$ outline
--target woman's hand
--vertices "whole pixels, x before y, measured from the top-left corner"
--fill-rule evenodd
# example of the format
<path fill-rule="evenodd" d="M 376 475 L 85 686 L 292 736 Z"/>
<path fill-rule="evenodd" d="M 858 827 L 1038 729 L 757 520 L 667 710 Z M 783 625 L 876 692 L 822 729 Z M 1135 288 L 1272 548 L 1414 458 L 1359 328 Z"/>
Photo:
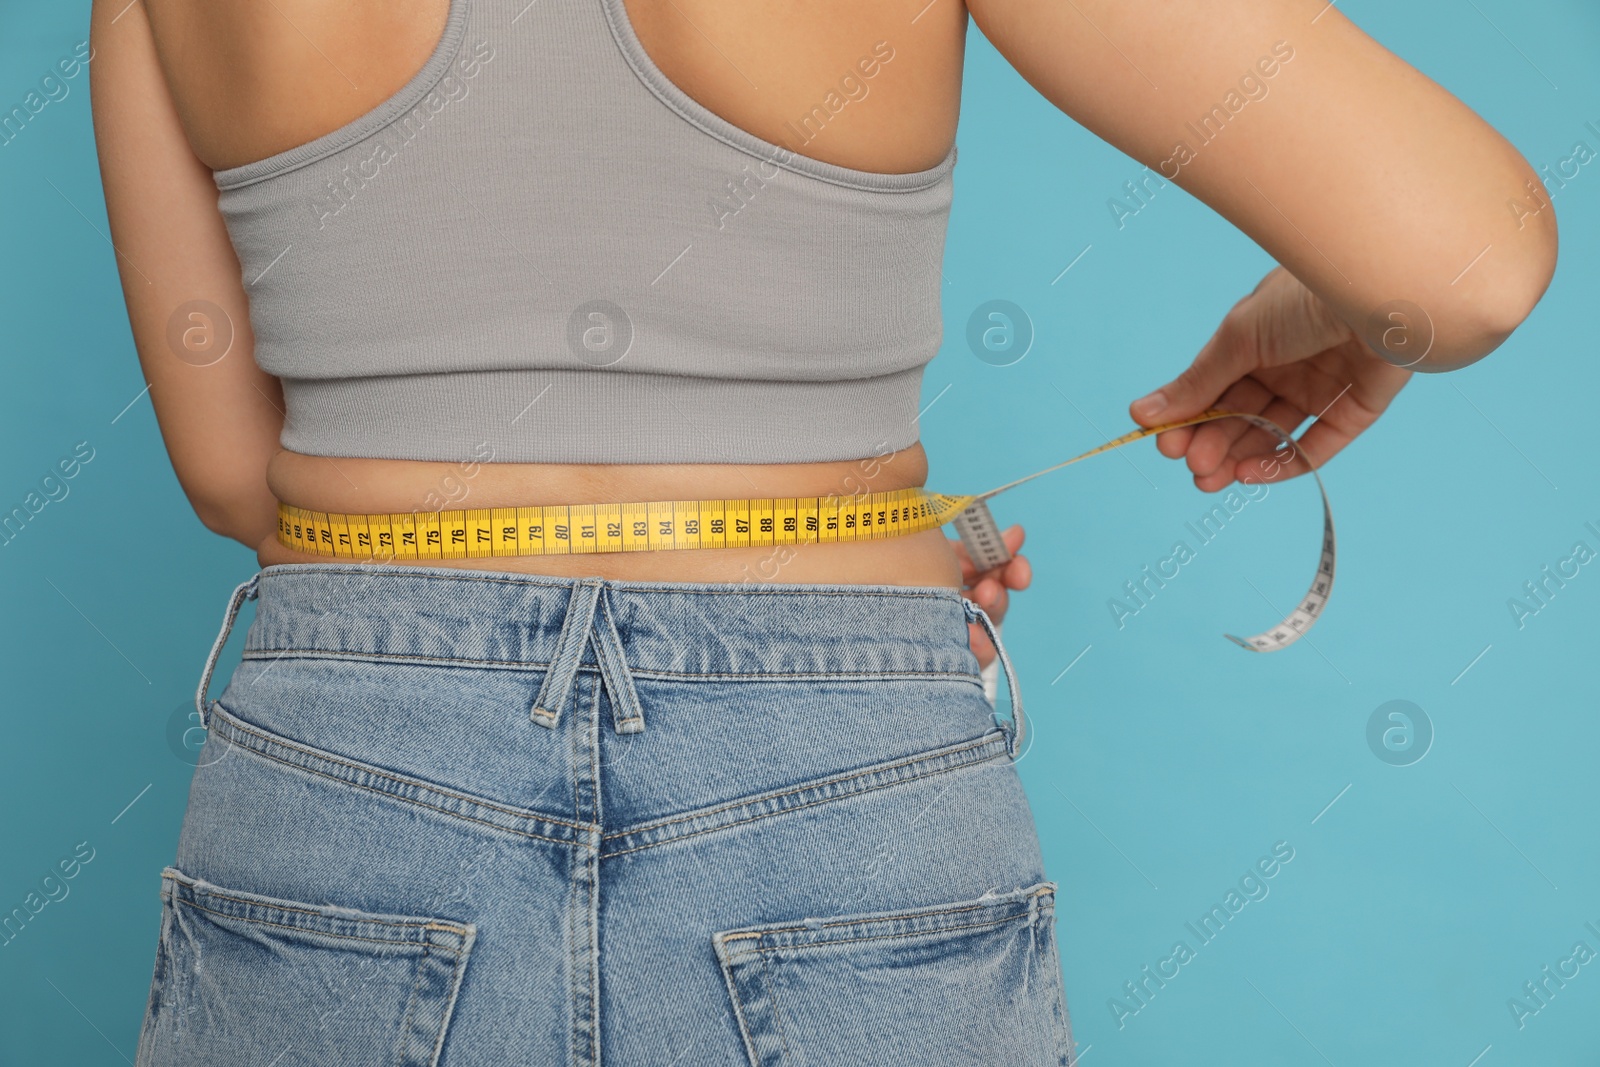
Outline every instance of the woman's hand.
<path fill-rule="evenodd" d="M 1252 292 L 1235 304 L 1188 369 L 1169 384 L 1130 405 L 1132 418 L 1144 426 L 1191 417 L 1212 406 L 1264 416 L 1291 434 L 1308 418 L 1317 419 L 1291 449 L 1275 453 L 1280 443 L 1268 432 L 1239 419 L 1223 419 L 1163 432 L 1156 437 L 1158 451 L 1171 458 L 1186 457 L 1197 489 L 1216 492 L 1235 481 L 1272 482 L 1307 472 L 1307 459 L 1318 469 L 1375 421 L 1414 373 L 1380 356 L 1318 297 L 1281 266 L 1268 273 Z"/>
<path fill-rule="evenodd" d="M 1012 556 L 1007 562 L 988 571 L 978 572 L 959 538 L 953 540 L 953 546 L 960 562 L 964 587 L 961 593 L 982 608 L 998 627 L 1007 609 L 1010 589 L 1025 589 L 1031 580 L 1031 566 L 1025 558 L 1017 554 L 1026 535 L 1021 525 L 1014 524 L 1002 532 L 1002 539 Z M 972 621 L 969 625 L 969 643 L 981 667 L 987 667 L 998 655 L 981 624 Z"/>

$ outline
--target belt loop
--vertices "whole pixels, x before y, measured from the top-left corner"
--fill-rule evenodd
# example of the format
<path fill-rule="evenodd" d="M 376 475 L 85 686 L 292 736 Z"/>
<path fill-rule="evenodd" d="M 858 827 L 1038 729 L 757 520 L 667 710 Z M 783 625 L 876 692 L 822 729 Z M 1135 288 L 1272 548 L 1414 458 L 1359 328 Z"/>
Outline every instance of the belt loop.
<path fill-rule="evenodd" d="M 574 582 L 554 657 L 546 671 L 542 685 L 531 712 L 531 718 L 541 725 L 553 728 L 558 725 L 561 710 L 573 685 L 592 626 L 595 609 L 603 580 L 596 578 L 583 578 Z"/>
<path fill-rule="evenodd" d="M 601 622 L 595 632 L 596 652 L 603 680 L 611 701 L 615 732 L 622 734 L 642 732 L 645 727 L 642 709 L 626 661 L 624 650 L 615 623 L 611 590 L 602 591 L 599 607 Z"/>
<path fill-rule="evenodd" d="M 1007 724 L 996 712 L 995 721 L 1009 734 L 1008 751 L 1013 760 L 1017 759 L 1026 729 L 1020 689 L 1012 663 L 999 637 L 998 630 L 986 612 L 974 602 L 962 595 L 961 602 L 968 622 L 977 621 L 982 625 L 995 647 L 1000 662 L 1006 675 L 1011 704 L 1011 723 Z"/>
<path fill-rule="evenodd" d="M 226 643 L 244 599 L 253 599 L 257 597 L 261 575 L 260 571 L 238 586 L 231 595 L 220 630 L 208 655 L 196 693 L 195 701 L 201 728 L 208 729 L 210 701 L 205 698 L 211 678 L 221 653 Z"/>

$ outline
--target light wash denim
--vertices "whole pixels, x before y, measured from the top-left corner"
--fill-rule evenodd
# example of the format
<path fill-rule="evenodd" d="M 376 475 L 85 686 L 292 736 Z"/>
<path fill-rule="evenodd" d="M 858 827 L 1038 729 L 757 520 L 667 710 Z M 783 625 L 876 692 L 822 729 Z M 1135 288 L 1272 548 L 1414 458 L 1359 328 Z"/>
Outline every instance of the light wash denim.
<path fill-rule="evenodd" d="M 991 620 L 956 590 L 932 586 L 642 582 L 335 562 L 268 566 L 234 591 L 195 698 L 207 728 L 174 861 L 161 875 L 161 927 L 136 1067 L 596 1067 L 981 1067 L 1071 1067 L 1074 1059 L 1054 927 L 1054 885 L 1044 879 L 1034 823 L 1014 766 L 1021 739 L 1021 696 L 1002 646 L 1014 713 L 1002 718 L 985 696 L 966 624 Z M 258 599 L 242 660 L 215 701 L 206 686 L 244 599 Z"/>

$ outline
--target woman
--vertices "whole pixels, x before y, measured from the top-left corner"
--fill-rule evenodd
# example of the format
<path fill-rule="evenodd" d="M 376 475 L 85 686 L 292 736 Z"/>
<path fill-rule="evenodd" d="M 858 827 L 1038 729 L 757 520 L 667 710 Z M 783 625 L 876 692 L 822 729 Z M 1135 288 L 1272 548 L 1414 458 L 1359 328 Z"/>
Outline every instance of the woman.
<path fill-rule="evenodd" d="M 1526 161 L 1473 113 L 1318 0 L 1228 0 L 1181 13 L 1156 0 L 980 0 L 771 9 L 693 0 L 422 0 L 410 5 L 96 0 L 92 23 L 94 115 L 109 214 L 137 346 L 177 477 L 206 527 L 256 549 L 262 570 L 234 592 L 196 701 L 209 731 L 174 862 L 162 875 L 163 920 L 139 1064 L 1070 1064 L 1074 1060 L 1054 936 L 1054 898 L 1015 769 L 1024 717 L 1011 673 L 1012 717 L 1000 718 L 979 685 L 1009 593 L 1029 583 L 1025 559 L 980 576 L 937 527 L 886 539 L 762 547 L 428 559 L 371 545 L 337 558 L 280 540 L 278 505 L 354 515 L 637 501 L 848 497 L 924 485 L 917 421 L 921 370 L 940 344 L 939 281 L 967 17 L 1052 104 L 1217 209 L 1282 263 L 1232 309 L 1189 369 L 1129 411 L 1146 426 L 1221 406 L 1308 430 L 1272 479 L 1322 464 L 1374 421 L 1412 374 L 1471 364 L 1502 342 L 1541 297 L 1555 265 L 1555 220 Z M 1158 435 L 1206 492 L 1258 473 L 1274 439 L 1232 419 Z M 234 613 L 257 598 L 243 660 L 215 701 L 205 689 Z"/>

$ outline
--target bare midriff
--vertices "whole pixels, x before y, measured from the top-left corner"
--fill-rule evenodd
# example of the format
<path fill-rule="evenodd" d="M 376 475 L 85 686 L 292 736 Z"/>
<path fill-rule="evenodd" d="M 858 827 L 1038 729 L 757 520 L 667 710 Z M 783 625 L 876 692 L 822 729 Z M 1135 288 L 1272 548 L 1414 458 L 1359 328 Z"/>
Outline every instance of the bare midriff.
<path fill-rule="evenodd" d="M 924 485 L 927 473 L 926 454 L 919 443 L 905 449 L 852 461 L 781 464 L 534 464 L 466 461 L 446 463 L 382 459 L 318 457 L 282 450 L 269 463 L 268 485 L 279 500 L 310 510 L 351 514 L 398 513 L 496 507 L 659 500 L 750 499 L 859 494 Z M 936 529 L 882 540 L 743 548 L 699 549 L 413 561 L 423 565 L 578 577 L 695 582 L 777 582 L 904 585 L 962 587 L 960 564 L 946 530 Z M 259 564 L 330 562 L 334 557 L 307 554 L 280 544 L 275 533 L 258 547 Z"/>

